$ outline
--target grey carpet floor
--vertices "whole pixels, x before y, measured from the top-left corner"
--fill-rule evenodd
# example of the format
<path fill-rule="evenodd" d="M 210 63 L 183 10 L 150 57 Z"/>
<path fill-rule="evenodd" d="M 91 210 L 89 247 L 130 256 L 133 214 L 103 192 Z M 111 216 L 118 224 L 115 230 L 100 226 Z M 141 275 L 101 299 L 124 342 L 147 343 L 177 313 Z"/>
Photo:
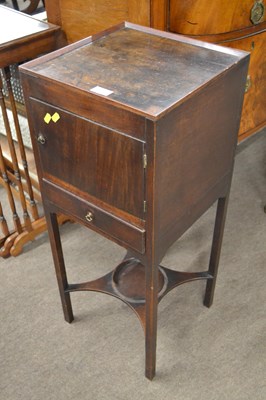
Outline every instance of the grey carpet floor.
<path fill-rule="evenodd" d="M 83 400 L 87 399 L 150 400 L 174 399 L 187 400 L 266 400 L 266 317 L 265 313 L 266 285 L 265 263 L 266 257 L 266 216 L 262 210 L 266 199 L 266 130 L 239 146 L 237 155 L 214 304 L 209 310 L 202 305 L 204 286 L 203 282 L 188 283 L 172 291 L 160 304 L 159 311 L 157 357 L 157 375 L 151 383 L 144 376 L 144 339 L 141 327 L 134 313 L 121 302 L 108 296 L 89 292 L 72 294 L 75 321 L 69 325 L 63 320 L 47 234 L 43 235 L 25 248 L 23 254 L 16 258 L 0 259 L 0 358 L 0 400 Z M 61 228 L 66 261 L 70 282 L 93 279 L 112 269 L 124 256 L 124 250 L 96 234 L 74 224 L 67 224 Z M 201 270 L 207 268 L 215 209 L 213 206 L 183 237 L 170 248 L 164 260 L 164 265 L 181 270 Z M 0 188 L 1 202 L 4 196 Z"/>

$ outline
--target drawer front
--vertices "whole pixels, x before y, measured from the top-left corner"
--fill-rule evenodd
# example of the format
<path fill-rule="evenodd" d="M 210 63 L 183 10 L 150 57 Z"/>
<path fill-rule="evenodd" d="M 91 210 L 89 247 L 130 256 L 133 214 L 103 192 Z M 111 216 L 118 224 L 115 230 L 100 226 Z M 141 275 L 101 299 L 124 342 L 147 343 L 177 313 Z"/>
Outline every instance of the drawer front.
<path fill-rule="evenodd" d="M 45 199 L 55 205 L 58 210 L 70 216 L 75 218 L 84 225 L 101 234 L 113 240 L 119 244 L 128 248 L 129 247 L 141 253 L 145 253 L 145 229 L 130 224 L 121 219 L 116 217 L 85 200 L 60 188 L 55 185 L 44 180 L 41 184 L 43 193 L 45 193 Z"/>
<path fill-rule="evenodd" d="M 103 202 L 138 218 L 143 219 L 144 185 L 144 177 L 145 173 L 143 160 L 144 154 L 144 142 L 110 129 L 74 114 L 50 105 L 35 99 L 30 99 L 30 105 L 33 127 L 33 140 L 38 144 L 38 152 L 43 177 L 49 181 L 54 182 L 67 189 L 71 186 Z"/>
<path fill-rule="evenodd" d="M 214 1 L 206 0 L 190 0 L 184 1 L 170 0 L 170 31 L 173 32 L 189 35 L 209 35 L 230 32 L 245 28 L 262 23 L 265 19 L 265 0 L 233 0 L 229 1 L 219 0 Z"/>

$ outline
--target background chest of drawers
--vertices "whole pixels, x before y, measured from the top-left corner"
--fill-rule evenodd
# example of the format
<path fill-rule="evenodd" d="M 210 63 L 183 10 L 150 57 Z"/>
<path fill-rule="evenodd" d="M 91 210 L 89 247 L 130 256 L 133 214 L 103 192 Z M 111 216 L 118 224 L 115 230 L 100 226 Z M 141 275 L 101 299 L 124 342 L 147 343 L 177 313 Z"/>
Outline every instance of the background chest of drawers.
<path fill-rule="evenodd" d="M 233 48 L 241 49 L 251 53 L 250 64 L 246 86 L 246 90 L 242 115 L 239 133 L 239 140 L 244 139 L 265 126 L 266 122 L 266 39 L 265 4 L 264 0 L 249 0 L 241 1 L 237 0 L 226 2 L 221 0 L 212 2 L 205 0 L 201 0 L 182 2 L 183 1 L 170 0 L 169 17 L 169 27 L 170 31 L 192 36 L 205 41 L 212 42 Z"/>

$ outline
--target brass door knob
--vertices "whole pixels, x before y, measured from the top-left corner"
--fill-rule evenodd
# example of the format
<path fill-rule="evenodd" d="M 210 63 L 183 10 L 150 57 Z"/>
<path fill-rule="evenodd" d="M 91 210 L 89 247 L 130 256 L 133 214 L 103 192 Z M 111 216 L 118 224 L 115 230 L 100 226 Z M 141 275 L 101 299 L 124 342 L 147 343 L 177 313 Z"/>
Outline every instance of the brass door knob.
<path fill-rule="evenodd" d="M 46 139 L 43 134 L 40 133 L 37 138 L 37 140 L 40 144 L 44 145 L 46 143 Z"/>
<path fill-rule="evenodd" d="M 87 213 L 85 217 L 86 221 L 88 222 L 92 222 L 94 218 L 94 216 L 92 212 L 87 212 Z"/>

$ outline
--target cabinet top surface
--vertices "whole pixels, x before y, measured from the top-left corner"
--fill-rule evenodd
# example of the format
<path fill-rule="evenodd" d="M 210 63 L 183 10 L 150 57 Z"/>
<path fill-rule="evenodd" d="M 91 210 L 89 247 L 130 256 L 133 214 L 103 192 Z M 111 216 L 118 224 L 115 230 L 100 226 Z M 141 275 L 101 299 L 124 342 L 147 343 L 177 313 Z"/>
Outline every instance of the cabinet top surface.
<path fill-rule="evenodd" d="M 0 5 L 0 49 L 4 46 L 8 46 L 19 40 L 27 38 L 45 31 L 53 29 L 54 27 L 53 25 L 40 21 L 20 12 L 14 10 Z"/>
<path fill-rule="evenodd" d="M 137 113 L 155 118 L 173 107 L 183 99 L 222 73 L 247 55 L 246 53 L 184 38 L 179 36 L 157 31 L 131 24 L 125 23 L 101 34 L 96 35 L 66 47 L 49 55 L 24 65 L 23 70 L 38 77 L 62 83 L 87 92 L 91 96 L 102 96 L 106 101 L 116 103 L 126 108 L 132 109 Z"/>

